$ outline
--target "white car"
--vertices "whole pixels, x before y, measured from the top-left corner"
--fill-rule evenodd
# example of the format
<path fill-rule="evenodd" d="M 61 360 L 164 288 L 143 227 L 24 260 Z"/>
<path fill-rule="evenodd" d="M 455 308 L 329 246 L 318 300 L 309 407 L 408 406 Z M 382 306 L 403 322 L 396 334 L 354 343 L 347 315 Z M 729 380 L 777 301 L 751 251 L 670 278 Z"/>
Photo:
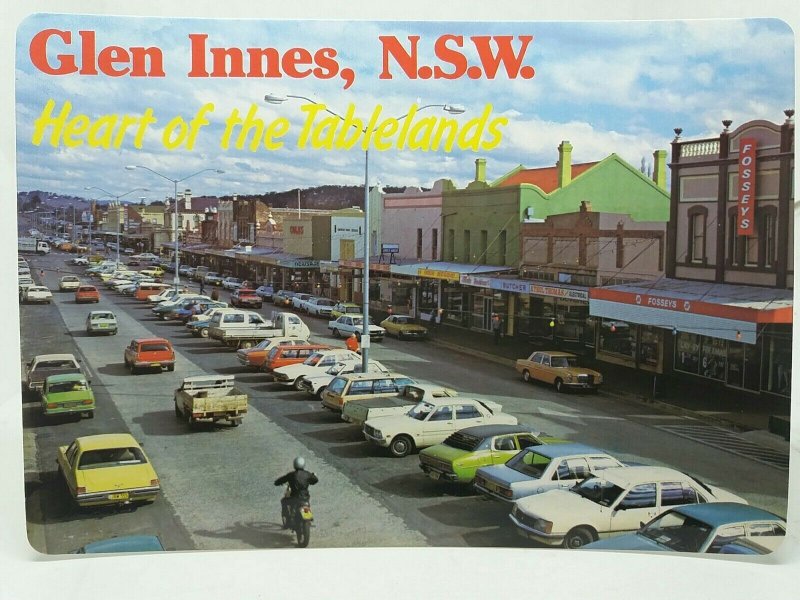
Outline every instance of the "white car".
<path fill-rule="evenodd" d="M 316 298 L 311 298 L 304 304 L 304 308 L 310 315 L 326 317 L 330 318 L 332 309 L 336 304 L 331 300 L 326 298 L 322 298 L 314 297 Z"/>
<path fill-rule="evenodd" d="M 241 279 L 234 277 L 226 277 L 222 280 L 221 284 L 224 289 L 231 290 L 235 290 L 241 288 L 243 283 Z"/>
<path fill-rule="evenodd" d="M 113 312 L 105 310 L 98 310 L 92 311 L 87 315 L 86 322 L 86 333 L 91 336 L 96 333 L 101 333 L 111 335 L 116 335 L 118 326 L 115 314 Z"/>
<path fill-rule="evenodd" d="M 420 402 L 404 415 L 379 417 L 367 420 L 362 430 L 366 439 L 376 445 L 387 448 L 394 457 L 404 457 L 414 450 L 442 443 L 449 435 L 458 430 L 478 425 L 495 424 L 517 425 L 519 421 L 514 416 L 501 412 L 502 406 L 492 401 L 458 397 L 444 397 Z"/>
<path fill-rule="evenodd" d="M 59 291 L 73 290 L 77 289 L 81 284 L 79 277 L 72 275 L 65 275 L 60 279 L 59 284 Z"/>
<path fill-rule="evenodd" d="M 744 499 L 729 492 L 703 483 L 681 472 L 665 467 L 635 466 L 610 468 L 568 490 L 558 489 L 523 498 L 515 502 L 510 517 L 520 535 L 549 546 L 562 546 L 568 548 L 579 548 L 596 540 L 638 530 L 640 526 L 672 507 L 688 504 L 718 502 L 733 502 L 748 504 Z"/>
<path fill-rule="evenodd" d="M 318 374 L 324 374 L 327 369 L 340 362 L 349 360 L 356 361 L 361 359 L 360 355 L 347 349 L 337 348 L 337 349 L 317 351 L 310 355 L 303 363 L 283 366 L 273 370 L 274 382 L 300 390 L 299 385 L 302 377 Z"/>
<path fill-rule="evenodd" d="M 343 315 L 334 321 L 329 321 L 327 329 L 331 330 L 334 337 L 348 337 L 354 333 L 359 340 L 363 329 L 363 316 L 359 315 Z M 373 340 L 378 341 L 382 340 L 385 334 L 385 329 L 379 326 L 370 323 L 369 327 L 370 337 Z"/>
<path fill-rule="evenodd" d="M 311 294 L 299 293 L 292 297 L 292 307 L 297 310 L 301 311 L 305 309 L 305 304 L 312 296 Z"/>
<path fill-rule="evenodd" d="M 158 304 L 162 302 L 168 301 L 172 299 L 180 293 L 173 287 L 169 287 L 164 289 L 159 293 L 148 296 L 148 302 L 152 304 Z"/>
<path fill-rule="evenodd" d="M 51 303 L 53 295 L 48 288 L 44 286 L 35 285 L 31 285 L 24 290 L 22 297 L 23 302 L 30 303 Z"/>
<path fill-rule="evenodd" d="M 132 259 L 136 259 L 142 261 L 154 261 L 159 259 L 159 257 L 152 253 L 140 253 L 142 254 L 137 254 L 130 257 Z"/>
<path fill-rule="evenodd" d="M 297 389 L 304 391 L 314 396 L 321 401 L 322 399 L 322 394 L 327 386 L 336 376 L 362 372 L 362 362 L 360 357 L 356 360 L 351 360 L 338 363 L 328 368 L 321 374 L 306 375 L 302 377 L 297 385 Z M 373 373 L 390 373 L 390 370 L 378 361 L 369 359 L 368 372 Z"/>
<path fill-rule="evenodd" d="M 78 257 L 71 258 L 68 262 L 73 265 L 86 266 L 90 265 L 89 264 L 89 259 L 86 257 L 82 256 L 78 256 Z"/>

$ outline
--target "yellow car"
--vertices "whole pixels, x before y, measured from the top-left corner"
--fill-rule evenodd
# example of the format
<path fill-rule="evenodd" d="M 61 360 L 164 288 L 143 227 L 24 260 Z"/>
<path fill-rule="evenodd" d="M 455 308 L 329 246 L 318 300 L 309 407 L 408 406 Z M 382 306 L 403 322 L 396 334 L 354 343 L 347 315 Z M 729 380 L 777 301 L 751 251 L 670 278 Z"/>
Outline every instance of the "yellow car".
<path fill-rule="evenodd" d="M 58 468 L 65 480 L 71 496 L 80 507 L 106 505 L 117 505 L 153 501 L 160 491 L 159 479 L 149 460 L 140 446 L 130 434 L 103 434 L 76 438 L 69 446 L 59 446 L 57 458 Z"/>
<path fill-rule="evenodd" d="M 165 272 L 161 267 L 150 267 L 139 271 L 140 274 L 156 278 L 159 278 L 163 276 Z"/>
<path fill-rule="evenodd" d="M 353 315 L 361 314 L 363 309 L 360 305 L 352 303 L 341 302 L 336 304 L 331 311 L 331 320 L 335 320 L 346 314 Z"/>
<path fill-rule="evenodd" d="M 406 315 L 392 315 L 379 324 L 386 330 L 386 335 L 392 335 L 400 339 L 418 339 L 427 337 L 429 331 L 424 327 L 415 323 L 411 317 Z"/>
<path fill-rule="evenodd" d="M 602 376 L 599 372 L 583 367 L 578 366 L 577 358 L 574 354 L 558 351 L 538 351 L 533 353 L 526 359 L 518 359 L 515 366 L 516 370 L 521 373 L 524 381 L 538 380 L 553 385 L 557 391 L 561 392 L 567 389 L 588 389 L 596 392 L 602 382 Z"/>

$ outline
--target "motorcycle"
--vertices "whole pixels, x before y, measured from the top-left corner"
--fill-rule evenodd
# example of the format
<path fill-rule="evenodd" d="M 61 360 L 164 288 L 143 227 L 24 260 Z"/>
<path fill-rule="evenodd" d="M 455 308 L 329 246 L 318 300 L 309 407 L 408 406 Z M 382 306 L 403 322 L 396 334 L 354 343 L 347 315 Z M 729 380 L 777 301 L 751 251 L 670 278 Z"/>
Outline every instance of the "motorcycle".
<path fill-rule="evenodd" d="M 291 499 L 289 486 L 287 486 L 282 503 L 282 523 L 284 528 L 292 529 L 296 535 L 298 547 L 304 548 L 308 546 L 310 539 L 311 522 L 313 521 L 313 514 L 311 509 L 309 500 L 303 500 L 296 502 Z"/>

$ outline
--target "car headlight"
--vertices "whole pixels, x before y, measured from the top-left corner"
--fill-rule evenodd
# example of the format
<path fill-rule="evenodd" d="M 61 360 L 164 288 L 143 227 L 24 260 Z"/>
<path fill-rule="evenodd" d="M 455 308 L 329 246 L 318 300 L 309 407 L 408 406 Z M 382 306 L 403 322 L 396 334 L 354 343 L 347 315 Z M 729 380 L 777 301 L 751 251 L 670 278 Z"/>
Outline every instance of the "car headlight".
<path fill-rule="evenodd" d="M 552 530 L 553 523 L 544 519 L 538 518 L 531 519 L 533 528 L 543 533 L 549 534 Z"/>
<path fill-rule="evenodd" d="M 572 382 L 573 380 L 573 375 L 571 374 L 567 374 L 566 379 L 568 382 Z"/>
<path fill-rule="evenodd" d="M 381 431 L 379 430 L 373 430 L 373 436 L 378 439 L 384 439 L 384 437 Z"/>

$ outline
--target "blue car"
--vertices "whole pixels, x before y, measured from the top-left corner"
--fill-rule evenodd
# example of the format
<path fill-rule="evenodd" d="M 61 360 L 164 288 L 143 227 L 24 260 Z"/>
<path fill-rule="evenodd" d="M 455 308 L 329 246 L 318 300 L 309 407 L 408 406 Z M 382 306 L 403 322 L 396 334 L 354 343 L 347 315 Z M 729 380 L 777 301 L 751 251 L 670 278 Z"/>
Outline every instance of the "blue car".
<path fill-rule="evenodd" d="M 196 321 L 187 323 L 187 327 L 194 337 L 198 337 L 207 338 L 209 330 L 210 320 L 204 321 Z"/>
<path fill-rule="evenodd" d="M 257 295 L 261 297 L 264 300 L 272 301 L 274 293 L 273 287 L 268 285 L 262 285 L 255 290 Z"/>
<path fill-rule="evenodd" d="M 764 553 L 752 551 L 753 547 L 773 551 L 786 535 L 786 522 L 780 517 L 757 507 L 738 503 L 720 502 L 677 506 L 663 513 L 645 524 L 636 532 L 598 541 L 588 544 L 583 548 L 613 550 L 708 553 L 734 553 L 753 554 Z"/>
<path fill-rule="evenodd" d="M 161 541 L 157 536 L 151 535 L 133 535 L 131 536 L 122 536 L 99 541 L 88 544 L 71 553 L 76 554 L 111 553 L 132 552 L 157 552 L 166 551 Z"/>

